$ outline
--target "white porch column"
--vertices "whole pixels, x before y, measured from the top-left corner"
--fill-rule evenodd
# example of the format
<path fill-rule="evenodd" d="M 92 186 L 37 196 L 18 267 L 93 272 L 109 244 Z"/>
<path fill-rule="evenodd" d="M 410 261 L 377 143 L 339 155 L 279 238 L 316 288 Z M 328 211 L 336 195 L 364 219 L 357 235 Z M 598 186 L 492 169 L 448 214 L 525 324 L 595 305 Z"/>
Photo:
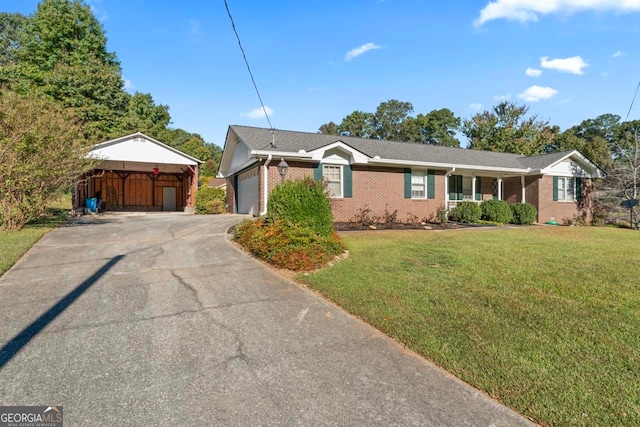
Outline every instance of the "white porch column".
<path fill-rule="evenodd" d="M 521 203 L 526 203 L 526 191 L 525 180 L 525 176 L 521 176 L 521 193 L 522 191 Z"/>
<path fill-rule="evenodd" d="M 444 194 L 445 206 L 445 210 L 448 210 L 449 199 L 448 188 L 448 183 L 449 175 L 446 175 L 445 173 L 444 180 Z"/>
<path fill-rule="evenodd" d="M 498 200 L 503 200 L 502 187 L 502 178 L 497 178 L 497 184 L 498 196 Z"/>
<path fill-rule="evenodd" d="M 472 192 L 471 197 L 472 201 L 476 202 L 476 192 L 475 194 L 476 188 L 476 175 L 472 176 Z"/>

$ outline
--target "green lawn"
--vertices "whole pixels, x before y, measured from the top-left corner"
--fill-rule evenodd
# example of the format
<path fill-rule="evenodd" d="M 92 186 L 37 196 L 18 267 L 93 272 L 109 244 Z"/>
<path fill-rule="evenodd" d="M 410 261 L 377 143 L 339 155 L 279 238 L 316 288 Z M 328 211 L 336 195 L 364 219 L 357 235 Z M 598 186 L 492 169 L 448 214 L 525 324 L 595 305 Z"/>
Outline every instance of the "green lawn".
<path fill-rule="evenodd" d="M 67 213 L 71 205 L 71 201 L 70 196 L 63 196 L 60 200 L 47 209 L 47 215 L 40 219 L 29 223 L 20 231 L 0 231 L 0 275 L 4 274 L 14 263 L 45 234 L 57 226 L 67 218 Z"/>
<path fill-rule="evenodd" d="M 640 233 L 625 229 L 582 227 L 530 227 L 517 229 L 465 230 L 442 232 L 389 231 L 344 233 L 343 237 L 351 253 L 349 258 L 329 268 L 298 278 L 348 310 L 454 374 L 542 425 L 640 425 Z"/>

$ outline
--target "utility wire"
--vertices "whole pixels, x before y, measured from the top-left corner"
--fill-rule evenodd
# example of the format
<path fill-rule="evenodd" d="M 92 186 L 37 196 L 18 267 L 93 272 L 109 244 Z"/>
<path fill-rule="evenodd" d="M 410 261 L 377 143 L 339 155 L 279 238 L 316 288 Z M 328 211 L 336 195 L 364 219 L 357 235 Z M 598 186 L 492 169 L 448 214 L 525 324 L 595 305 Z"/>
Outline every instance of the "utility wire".
<path fill-rule="evenodd" d="M 639 88 L 640 90 L 640 81 L 638 84 L 634 95 L 625 120 L 626 121 L 628 121 L 629 116 L 636 98 L 638 91 Z"/>
<path fill-rule="evenodd" d="M 262 108 L 264 114 L 269 124 L 270 129 L 274 132 L 274 129 L 272 125 L 259 91 L 252 72 L 244 50 L 238 33 L 236 29 L 235 24 L 228 5 L 227 0 L 223 0 L 234 32 L 248 71 L 250 75 L 254 88 L 256 92 Z"/>

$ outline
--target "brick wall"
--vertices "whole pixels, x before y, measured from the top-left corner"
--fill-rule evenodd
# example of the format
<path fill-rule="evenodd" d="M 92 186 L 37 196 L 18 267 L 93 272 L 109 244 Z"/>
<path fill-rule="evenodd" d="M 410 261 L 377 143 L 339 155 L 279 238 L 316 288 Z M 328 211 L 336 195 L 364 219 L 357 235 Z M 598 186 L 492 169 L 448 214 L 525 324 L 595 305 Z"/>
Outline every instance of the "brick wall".
<path fill-rule="evenodd" d="M 538 222 L 543 223 L 552 220 L 562 223 L 568 220 L 574 220 L 576 216 L 585 215 L 586 219 L 590 221 L 591 213 L 590 207 L 592 202 L 591 195 L 592 181 L 588 179 L 583 180 L 583 194 L 585 198 L 584 202 L 579 206 L 577 202 L 553 201 L 553 176 L 542 176 L 539 181 L 539 198 L 537 206 L 538 212 Z"/>
<path fill-rule="evenodd" d="M 390 214 L 397 210 L 397 217 L 398 221 L 414 220 L 415 215 L 420 221 L 436 215 L 438 208 L 444 206 L 444 171 L 436 171 L 435 179 L 436 199 L 404 199 L 404 168 L 367 167 L 352 165 L 352 198 L 331 199 L 332 211 L 336 222 L 350 221 L 364 209 L 371 209 L 369 216 L 384 217 L 386 213 Z M 286 179 L 301 179 L 306 176 L 313 177 L 313 163 L 289 162 L 289 168 Z M 281 181 L 277 168 L 277 162 L 269 166 L 269 192 Z M 262 186 L 260 189 L 262 198 Z"/>
<path fill-rule="evenodd" d="M 227 205 L 227 213 L 235 213 L 235 188 L 234 183 L 235 181 L 235 177 L 231 177 L 226 179 L 226 183 Z"/>

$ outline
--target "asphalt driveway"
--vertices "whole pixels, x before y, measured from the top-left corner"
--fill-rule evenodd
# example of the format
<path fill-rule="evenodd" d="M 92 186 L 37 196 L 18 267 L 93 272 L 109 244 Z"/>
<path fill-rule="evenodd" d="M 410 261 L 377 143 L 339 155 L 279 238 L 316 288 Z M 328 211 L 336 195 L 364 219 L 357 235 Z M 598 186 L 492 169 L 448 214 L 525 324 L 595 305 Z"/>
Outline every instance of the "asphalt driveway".
<path fill-rule="evenodd" d="M 375 425 L 492 426 L 531 425 L 526 420 L 476 390 L 411 353 L 371 327 L 354 318 L 309 291 L 289 282 L 235 248 L 226 238 L 226 229 L 241 219 L 237 216 L 152 215 L 83 217 L 49 233 L 0 280 L 0 405 L 63 405 L 66 426 L 163 425 Z"/>

